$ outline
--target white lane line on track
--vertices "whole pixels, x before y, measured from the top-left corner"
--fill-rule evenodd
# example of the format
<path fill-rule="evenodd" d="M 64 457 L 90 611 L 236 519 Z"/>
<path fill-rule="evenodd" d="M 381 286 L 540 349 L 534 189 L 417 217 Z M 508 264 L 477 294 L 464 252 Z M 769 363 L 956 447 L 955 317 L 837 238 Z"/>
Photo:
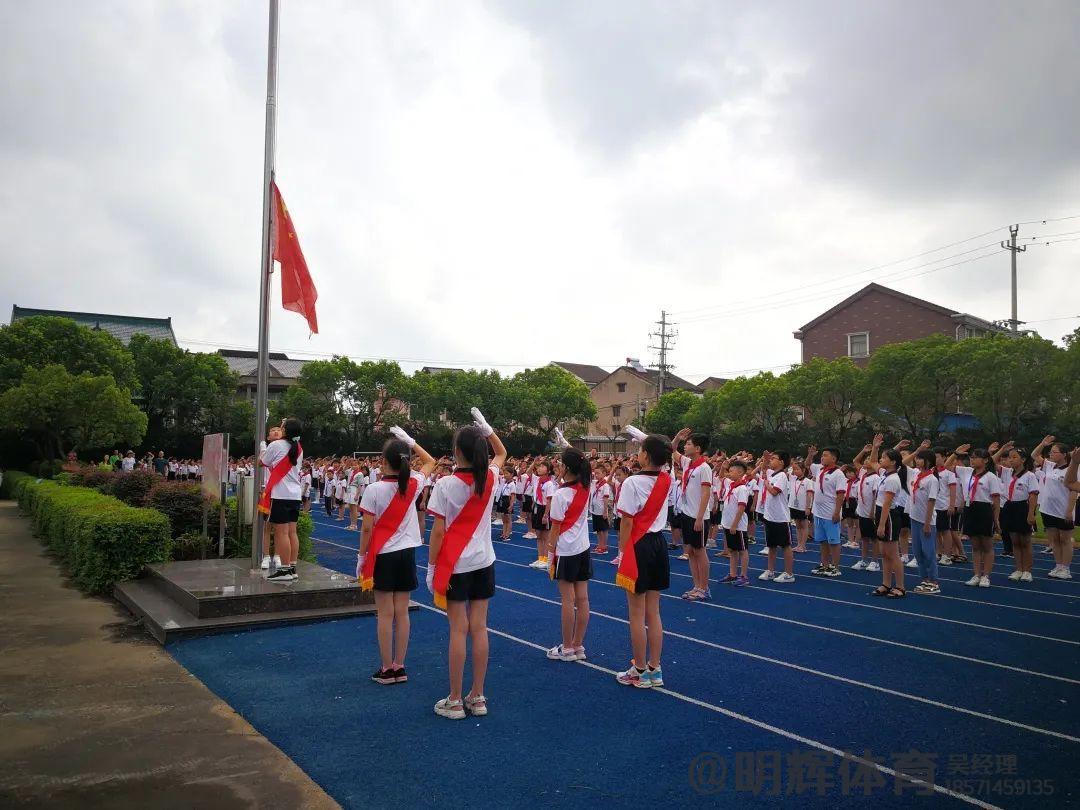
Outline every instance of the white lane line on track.
<path fill-rule="evenodd" d="M 809 674 L 868 689 L 896 697 L 901 697 L 943 709 L 953 711 L 1032 732 L 1080 743 L 1080 737 L 1075 737 L 1064 733 L 1029 725 L 993 715 L 914 695 L 899 695 L 894 691 L 872 684 L 815 669 L 798 664 L 734 648 L 673 631 L 664 630 L 665 635 L 680 639 L 711 648 L 792 669 Z M 496 585 L 496 589 L 556 606 L 562 606 L 559 601 L 539 596 L 504 586 Z M 596 616 L 627 625 L 628 620 L 599 611 L 590 610 L 590 616 Z M 1056 676 L 1044 675 L 1049 678 L 1080 684 L 1080 681 L 1074 681 Z M 511 566 L 528 568 L 527 565 L 498 560 Z M 1006 665 L 983 662 L 995 666 L 1011 670 L 1016 668 Z M 315 537 L 322 543 L 349 548 Z M 974 660 L 956 656 L 951 656 L 967 661 Z M 426 569 L 426 565 L 418 564 L 417 568 Z M 611 587 L 616 587 L 612 582 Z"/>
<path fill-rule="evenodd" d="M 655 691 L 664 695 L 713 712 L 796 742 L 876 770 L 881 773 L 917 786 L 926 786 L 938 793 L 987 810 L 1003 810 L 997 806 L 978 799 L 900 772 L 876 762 L 858 756 L 796 733 L 675 691 L 666 687 L 653 687 L 648 691 Z M 488 632 L 540 652 L 547 651 L 543 646 L 489 626 Z M 588 661 L 578 661 L 577 664 L 612 677 L 616 675 L 616 671 Z M 445 616 L 444 611 L 430 605 L 420 604 L 421 608 Z"/>

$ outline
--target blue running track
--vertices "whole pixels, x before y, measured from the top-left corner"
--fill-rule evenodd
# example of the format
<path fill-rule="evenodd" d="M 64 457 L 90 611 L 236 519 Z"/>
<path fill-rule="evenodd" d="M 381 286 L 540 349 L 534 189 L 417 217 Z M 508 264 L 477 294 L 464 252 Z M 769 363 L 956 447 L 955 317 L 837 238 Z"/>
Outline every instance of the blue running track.
<path fill-rule="evenodd" d="M 991 589 L 964 587 L 971 564 L 941 568 L 942 596 L 916 596 L 917 570 L 909 570 L 908 598 L 890 601 L 868 596 L 881 574 L 849 570 L 859 556 L 845 552 L 842 578 L 812 577 L 818 551 L 796 556 L 796 582 L 784 586 L 756 580 L 766 559 L 751 547 L 751 585 L 742 589 L 714 583 L 710 602 L 687 603 L 678 596 L 690 587 L 687 564 L 672 557 L 672 586 L 663 600 L 665 689 L 640 690 L 619 686 L 612 676 L 630 660 L 625 594 L 613 585 L 614 569 L 598 556 L 590 593 L 593 614 L 586 639 L 588 662 L 571 664 L 547 660 L 543 651 L 559 641 L 559 594 L 545 573 L 526 567 L 536 558 L 535 545 L 516 523 L 511 541 L 495 543 L 497 592 L 490 606 L 491 659 L 486 688 L 491 715 L 454 722 L 433 715 L 432 704 L 446 694 L 447 623 L 420 580 L 408 659 L 409 683 L 385 687 L 368 680 L 378 665 L 374 616 L 193 638 L 169 644 L 170 653 L 287 754 L 344 807 L 481 807 L 629 805 L 708 806 L 772 806 L 791 800 L 813 807 L 1025 807 L 1077 805 L 1080 783 L 1080 563 L 1073 566 L 1074 580 L 1049 580 L 1050 556 L 1036 553 L 1034 583 L 1009 582 L 1010 561 L 998 565 Z M 315 511 L 315 545 L 320 564 L 353 575 L 359 534 Z M 713 558 L 714 580 L 727 574 L 727 561 Z"/>

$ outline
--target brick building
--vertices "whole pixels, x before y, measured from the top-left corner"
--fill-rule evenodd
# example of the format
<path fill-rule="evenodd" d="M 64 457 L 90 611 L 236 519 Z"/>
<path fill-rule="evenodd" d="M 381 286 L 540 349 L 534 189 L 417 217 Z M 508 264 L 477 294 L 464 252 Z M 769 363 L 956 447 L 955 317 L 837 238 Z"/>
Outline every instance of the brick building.
<path fill-rule="evenodd" d="M 817 357 L 832 359 L 847 356 L 862 366 L 879 346 L 917 339 L 933 334 L 944 334 L 960 339 L 1008 331 L 1001 327 L 980 318 L 896 291 L 875 283 L 871 283 L 804 325 L 793 334 L 801 342 L 803 363 Z"/>

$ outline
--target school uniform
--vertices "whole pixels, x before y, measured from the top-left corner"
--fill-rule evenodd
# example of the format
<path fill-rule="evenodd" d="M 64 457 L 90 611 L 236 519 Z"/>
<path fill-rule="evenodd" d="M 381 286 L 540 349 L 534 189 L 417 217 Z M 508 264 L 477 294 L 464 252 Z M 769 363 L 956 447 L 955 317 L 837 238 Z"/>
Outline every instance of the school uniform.
<path fill-rule="evenodd" d="M 958 523 L 957 513 L 960 510 L 954 510 L 954 514 L 950 515 L 948 510 L 959 501 L 958 492 L 958 480 L 955 472 L 943 467 L 937 467 L 937 474 L 939 485 L 938 497 L 935 503 L 936 514 L 935 518 L 937 530 L 939 534 L 944 531 L 952 531 L 954 522 Z"/>
<path fill-rule="evenodd" d="M 923 579 L 933 581 L 937 580 L 938 566 L 936 548 L 936 524 L 931 503 L 935 503 L 939 496 L 940 482 L 933 468 L 922 472 L 909 467 L 907 479 L 909 495 L 906 510 L 910 520 L 911 544 Z M 930 525 L 928 532 L 923 530 L 928 521 Z"/>
<path fill-rule="evenodd" d="M 1068 531 L 1072 529 L 1076 516 L 1068 514 L 1070 493 L 1064 482 L 1066 467 L 1056 467 L 1052 461 L 1047 460 L 1041 465 L 1044 478 L 1040 491 L 1038 504 L 1043 520 L 1044 527 L 1048 528 Z M 1077 507 L 1080 508 L 1080 500 Z"/>
<path fill-rule="evenodd" d="M 1040 493 L 1040 486 L 1036 475 L 1030 471 L 1024 471 L 1017 477 L 1011 468 L 1003 468 L 1000 475 L 1005 497 L 1001 506 L 1000 521 L 1003 534 L 1017 534 L 1026 536 L 1032 534 L 1032 528 L 1027 519 L 1029 511 L 1028 500 L 1030 493 Z"/>
<path fill-rule="evenodd" d="M 465 601 L 492 598 L 495 590 L 495 553 L 491 538 L 490 522 L 494 499 L 494 486 L 485 509 L 470 539 L 455 563 L 446 593 L 447 601 Z M 470 475 L 454 474 L 440 478 L 433 487 L 427 511 L 435 517 L 444 519 L 447 529 L 451 527 L 470 498 L 475 494 Z M 494 465 L 488 468 L 497 479 L 501 472 Z"/>
<path fill-rule="evenodd" d="M 550 525 L 545 515 L 548 498 L 554 491 L 557 485 L 551 476 L 543 477 L 534 477 L 532 520 L 532 530 L 541 531 L 548 529 Z"/>
<path fill-rule="evenodd" d="M 903 489 L 899 474 L 895 472 L 887 474 L 882 470 L 881 481 L 877 491 L 876 504 L 876 515 L 873 536 L 884 542 L 898 542 L 903 528 L 903 522 L 900 518 L 903 512 L 903 506 L 897 504 Z M 885 498 L 889 493 L 893 496 L 886 524 L 886 532 L 883 538 L 878 536 L 877 529 L 882 516 Z"/>
<path fill-rule="evenodd" d="M 1000 478 L 990 471 L 979 475 L 972 472 L 965 496 L 964 528 L 970 537 L 991 537 L 994 532 L 994 517 L 992 505 L 994 495 L 1000 497 L 1003 491 Z"/>
<path fill-rule="evenodd" d="M 790 483 L 789 508 L 790 519 L 798 523 L 805 522 L 807 518 L 806 514 L 807 492 L 812 488 L 812 482 L 806 478 L 797 478 L 792 475 Z"/>
<path fill-rule="evenodd" d="M 745 508 L 738 521 L 735 520 L 739 504 L 748 507 L 751 497 L 749 482 L 745 479 L 738 482 L 729 482 L 725 495 L 721 518 L 721 525 L 724 531 L 726 544 L 729 551 L 742 551 L 747 549 L 746 532 L 748 528 L 748 519 Z"/>
<path fill-rule="evenodd" d="M 762 480 L 762 504 L 765 529 L 766 546 L 770 548 L 788 548 L 791 544 L 791 537 L 789 520 L 788 493 L 790 483 L 787 473 L 783 471 L 774 472 L 766 470 Z M 780 489 L 775 495 L 770 489 Z"/>
<path fill-rule="evenodd" d="M 295 462 L 281 479 L 276 482 L 270 494 L 271 502 L 269 520 L 270 524 L 280 524 L 295 523 L 298 519 L 301 502 L 301 473 L 304 454 L 300 451 Z M 267 470 L 272 470 L 288 455 L 292 445 L 288 440 L 280 439 L 269 444 L 261 454 L 260 460 Z"/>
<path fill-rule="evenodd" d="M 634 592 L 640 594 L 649 591 L 666 591 L 670 585 L 670 561 L 663 532 L 666 522 L 666 511 L 660 508 L 643 536 L 626 553 L 633 553 L 637 568 L 637 578 L 634 584 Z M 620 516 L 632 519 L 642 511 L 657 481 L 658 471 L 643 471 L 627 477 L 618 489 L 616 508 Z"/>
<path fill-rule="evenodd" d="M 561 524 L 556 546 L 553 575 L 554 579 L 569 582 L 588 581 L 592 576 L 592 565 L 588 525 L 588 508 L 582 508 L 572 525 L 568 525 L 566 518 L 578 488 L 573 485 L 563 484 L 552 494 L 550 504 L 550 516 L 552 524 Z M 586 495 L 587 500 L 591 500 L 591 496 Z"/>
<path fill-rule="evenodd" d="M 841 541 L 840 536 L 840 520 L 834 521 L 832 517 L 838 498 L 843 498 L 847 487 L 847 479 L 842 470 L 837 467 L 827 468 L 820 464 L 811 464 L 811 473 L 815 483 L 815 493 L 811 510 L 814 518 L 813 537 L 819 542 L 826 542 L 830 545 L 839 545 Z"/>
<path fill-rule="evenodd" d="M 854 490 L 856 498 L 856 516 L 859 521 L 860 534 L 864 539 L 871 540 L 877 537 L 877 517 L 876 500 L 879 487 L 883 478 L 877 473 L 869 473 L 863 469 L 858 479 Z"/>
<path fill-rule="evenodd" d="M 707 521 L 708 509 L 707 499 L 711 491 L 712 471 L 704 458 L 699 458 L 695 461 L 684 455 L 681 464 L 680 493 L 677 505 L 679 524 L 682 530 L 683 542 L 693 548 L 703 548 L 707 538 L 708 530 Z M 702 499 L 706 499 L 702 516 L 701 530 L 695 529 L 698 512 L 702 507 Z"/>
<path fill-rule="evenodd" d="M 612 497 L 612 489 L 606 480 L 593 481 L 591 485 L 591 492 L 589 504 L 589 512 L 592 516 L 593 530 L 597 532 L 609 531 L 610 526 L 608 516 L 608 503 Z"/>
<path fill-rule="evenodd" d="M 378 591 L 395 592 L 414 591 L 418 586 L 416 568 L 415 549 L 421 545 L 421 536 L 418 516 L 415 508 L 407 508 L 400 523 L 378 552 L 374 567 L 374 589 Z M 392 476 L 368 486 L 361 497 L 359 511 L 366 515 L 371 515 L 376 523 L 380 520 L 399 492 L 397 476 Z M 409 477 L 417 482 L 416 497 L 421 493 L 424 477 L 417 472 L 412 472 Z"/>

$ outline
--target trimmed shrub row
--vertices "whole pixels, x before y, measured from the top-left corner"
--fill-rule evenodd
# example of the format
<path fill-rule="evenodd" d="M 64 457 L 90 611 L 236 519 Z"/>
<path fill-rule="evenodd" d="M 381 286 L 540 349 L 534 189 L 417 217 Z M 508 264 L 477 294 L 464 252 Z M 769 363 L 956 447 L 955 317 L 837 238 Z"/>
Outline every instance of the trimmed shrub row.
<path fill-rule="evenodd" d="M 27 482 L 34 481 L 35 477 L 25 472 L 10 470 L 6 470 L 3 475 L 2 481 L 0 481 L 0 498 L 7 499 L 18 499 L 21 491 L 21 486 L 25 485 Z"/>
<path fill-rule="evenodd" d="M 38 481 L 27 476 L 15 480 L 12 490 L 24 512 L 30 515 L 36 535 L 69 569 L 80 588 L 92 593 L 108 592 L 116 582 L 137 577 L 146 564 L 170 561 L 172 541 L 168 517 L 153 509 L 131 507 L 114 498 L 88 488 L 67 486 L 46 480 Z"/>

